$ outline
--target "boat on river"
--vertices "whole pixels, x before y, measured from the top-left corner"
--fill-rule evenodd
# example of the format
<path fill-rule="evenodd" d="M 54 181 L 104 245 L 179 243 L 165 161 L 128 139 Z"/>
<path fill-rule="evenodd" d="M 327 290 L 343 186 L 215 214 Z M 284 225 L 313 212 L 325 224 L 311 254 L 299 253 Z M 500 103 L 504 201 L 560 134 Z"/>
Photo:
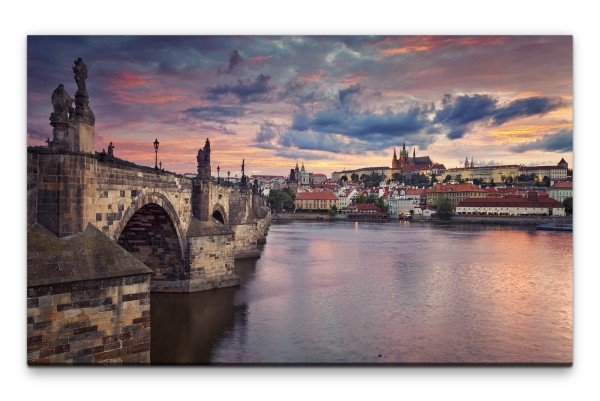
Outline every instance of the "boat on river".
<path fill-rule="evenodd" d="M 536 229 L 540 230 L 557 231 L 573 231 L 573 225 L 571 224 L 559 223 L 543 223 L 545 224 L 540 224 L 536 226 Z"/>

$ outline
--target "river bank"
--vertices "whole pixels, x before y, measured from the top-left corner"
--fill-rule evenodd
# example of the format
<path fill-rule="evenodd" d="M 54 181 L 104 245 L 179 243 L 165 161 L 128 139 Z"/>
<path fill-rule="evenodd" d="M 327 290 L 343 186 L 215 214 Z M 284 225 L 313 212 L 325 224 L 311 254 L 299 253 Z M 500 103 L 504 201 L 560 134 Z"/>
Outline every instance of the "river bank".
<path fill-rule="evenodd" d="M 331 220 L 342 219 L 336 216 L 344 216 L 341 218 L 345 219 L 345 215 L 339 215 L 331 216 L 327 214 L 313 213 L 274 213 L 272 216 L 272 220 L 275 221 L 286 220 L 284 221 L 293 220 Z"/>
<path fill-rule="evenodd" d="M 511 225 L 535 225 L 553 222 L 559 224 L 573 224 L 573 216 L 492 216 L 454 215 L 450 221 L 441 221 L 436 218 L 412 220 L 410 222 L 435 223 L 441 222 L 445 224 L 451 223 L 464 224 L 488 224 Z M 339 220 L 346 221 L 346 214 L 338 214 L 331 216 L 327 214 L 311 213 L 274 213 L 272 219 L 274 221 L 288 221 L 299 220 L 308 221 L 323 220 L 332 221 Z M 390 222 L 396 221 L 391 218 Z"/>

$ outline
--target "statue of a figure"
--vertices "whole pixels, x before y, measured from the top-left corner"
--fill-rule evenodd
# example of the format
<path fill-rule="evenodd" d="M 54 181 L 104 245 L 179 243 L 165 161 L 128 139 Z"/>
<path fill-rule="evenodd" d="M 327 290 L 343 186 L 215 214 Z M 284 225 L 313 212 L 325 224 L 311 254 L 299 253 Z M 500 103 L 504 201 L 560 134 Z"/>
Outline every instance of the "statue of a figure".
<path fill-rule="evenodd" d="M 259 194 L 259 190 L 258 179 L 254 179 L 253 186 L 253 194 L 257 195 Z"/>
<path fill-rule="evenodd" d="M 73 71 L 75 75 L 75 80 L 78 87 L 77 94 L 81 94 L 87 96 L 87 91 L 85 81 L 87 78 L 87 67 L 83 61 L 82 58 L 78 58 L 78 59 L 74 61 Z"/>
<path fill-rule="evenodd" d="M 114 161 L 114 152 L 113 154 L 114 147 L 112 142 L 110 142 L 108 148 L 107 160 L 110 162 Z"/>
<path fill-rule="evenodd" d="M 242 178 L 244 175 L 245 163 L 245 159 L 244 158 L 241 166 Z"/>
<path fill-rule="evenodd" d="M 69 96 L 69 95 L 64 88 L 64 84 L 59 84 L 57 88 L 53 92 L 51 98 L 52 103 L 53 107 L 53 112 L 50 117 L 50 120 L 54 122 L 68 122 L 71 114 L 73 113 L 73 109 L 72 104 L 75 100 Z"/>
<path fill-rule="evenodd" d="M 198 176 L 206 179 L 210 178 L 210 152 L 211 152 L 209 139 L 207 137 L 204 148 L 199 149 L 197 154 L 198 172 Z"/>

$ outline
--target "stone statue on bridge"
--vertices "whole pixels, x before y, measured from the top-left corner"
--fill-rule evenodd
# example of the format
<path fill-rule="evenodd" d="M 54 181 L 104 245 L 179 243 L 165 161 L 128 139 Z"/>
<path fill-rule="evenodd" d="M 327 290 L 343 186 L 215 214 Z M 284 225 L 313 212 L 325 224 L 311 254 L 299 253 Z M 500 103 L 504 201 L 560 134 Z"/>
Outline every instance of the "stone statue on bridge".
<path fill-rule="evenodd" d="M 88 96 L 85 80 L 87 79 L 87 67 L 83 61 L 82 58 L 78 58 L 78 59 L 74 61 L 73 71 L 75 75 L 75 79 L 78 89 L 76 95 L 79 94 L 86 96 Z"/>
<path fill-rule="evenodd" d="M 75 110 L 70 117 L 72 122 L 84 123 L 94 127 L 95 123 L 95 116 L 89 106 L 89 98 L 85 80 L 87 79 L 88 75 L 87 67 L 81 58 L 74 61 L 74 65 L 72 68 L 75 76 L 74 77 L 78 88 L 75 97 Z"/>
<path fill-rule="evenodd" d="M 107 160 L 109 162 L 114 162 L 114 146 L 112 142 L 110 142 L 108 147 Z"/>
<path fill-rule="evenodd" d="M 198 150 L 197 158 L 198 168 L 198 177 L 203 178 L 209 180 L 211 172 L 210 161 L 210 154 L 211 152 L 209 139 L 207 137 L 204 148 Z"/>
<path fill-rule="evenodd" d="M 50 121 L 54 122 L 63 123 L 68 123 L 69 119 L 73 112 L 72 104 L 75 100 L 69 96 L 69 95 L 65 89 L 63 84 L 59 84 L 57 88 L 53 92 L 51 98 L 53 108 L 53 112 L 50 117 Z"/>
<path fill-rule="evenodd" d="M 247 178 L 245 174 L 245 160 L 244 158 L 241 167 L 242 177 L 241 175 L 240 188 L 241 190 L 246 191 L 247 189 Z"/>

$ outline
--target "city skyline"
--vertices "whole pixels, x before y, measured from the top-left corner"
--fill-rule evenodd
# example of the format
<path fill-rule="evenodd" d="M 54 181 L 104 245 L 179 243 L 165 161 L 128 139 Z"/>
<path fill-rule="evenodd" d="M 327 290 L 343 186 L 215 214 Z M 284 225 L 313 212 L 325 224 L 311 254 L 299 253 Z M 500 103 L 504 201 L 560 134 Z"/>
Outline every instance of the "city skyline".
<path fill-rule="evenodd" d="M 153 139 L 160 140 L 159 158 L 166 169 L 180 173 L 195 172 L 195 155 L 207 137 L 211 139 L 213 175 L 218 164 L 223 172 L 237 173 L 242 159 L 246 160 L 248 174 L 287 174 L 297 161 L 311 171 L 329 175 L 337 170 L 390 165 L 393 149 L 405 143 L 411 154 L 415 147 L 417 156 L 427 155 L 447 168 L 460 167 L 466 156 L 477 165 L 510 164 L 555 164 L 562 158 L 573 165 L 573 68 L 571 36 L 394 36 L 390 37 L 342 36 L 29 36 L 28 41 L 27 145 L 43 145 L 53 134 L 48 119 L 51 111 L 50 94 L 61 82 L 72 97 L 75 91 L 71 66 L 81 56 L 89 68 L 88 86 L 90 105 L 96 116 L 96 151 L 106 149 L 110 141 L 115 144 L 115 156 L 143 165 L 154 166 Z"/>

